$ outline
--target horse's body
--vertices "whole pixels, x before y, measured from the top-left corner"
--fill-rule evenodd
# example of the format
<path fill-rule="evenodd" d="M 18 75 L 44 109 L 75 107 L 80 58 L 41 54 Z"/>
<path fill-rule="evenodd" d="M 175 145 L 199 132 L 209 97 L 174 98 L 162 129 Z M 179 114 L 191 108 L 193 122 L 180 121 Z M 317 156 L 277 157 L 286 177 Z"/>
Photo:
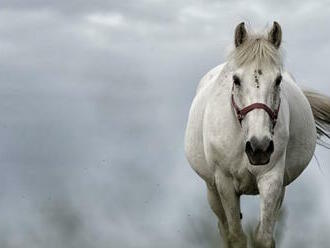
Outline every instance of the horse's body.
<path fill-rule="evenodd" d="M 233 61 L 229 61 L 214 68 L 203 77 L 197 89 L 196 95 L 192 104 L 187 125 L 185 143 L 186 156 L 191 166 L 206 183 L 208 191 L 208 199 L 211 207 L 219 219 L 219 228 L 226 247 L 247 247 L 246 238 L 241 226 L 239 197 L 243 194 L 260 194 L 261 203 L 259 224 L 255 235 L 256 247 L 276 247 L 273 238 L 273 231 L 278 211 L 283 199 L 285 187 L 298 177 L 307 166 L 313 155 L 316 143 L 317 135 L 315 122 L 309 101 L 289 73 L 281 68 L 281 89 L 276 91 L 272 97 L 263 98 L 261 92 L 268 94 L 255 75 L 257 86 L 250 86 L 249 93 L 253 89 L 257 94 L 240 101 L 240 106 L 244 103 L 263 102 L 267 103 L 267 99 L 271 99 L 268 105 L 275 107 L 277 103 L 279 110 L 277 123 L 273 128 L 269 127 L 269 117 L 264 109 L 255 109 L 247 114 L 241 124 L 236 115 L 231 98 L 232 93 L 237 100 L 242 94 L 233 85 L 233 74 L 238 73 L 257 72 L 253 61 L 248 65 L 238 66 Z M 267 154 L 269 161 L 259 165 L 252 162 L 261 156 L 248 157 L 246 152 L 250 136 L 261 137 L 270 137 L 274 149 Z M 261 63 L 257 65 L 259 74 L 275 74 L 269 69 Z M 275 100 L 276 96 L 280 100 L 280 104 Z M 268 150 L 271 146 L 267 142 Z"/>
<path fill-rule="evenodd" d="M 250 164 L 244 152 L 243 140 L 241 128 L 234 114 L 230 99 L 231 95 L 232 82 L 230 74 L 233 73 L 226 68 L 226 64 L 221 64 L 207 73 L 202 79 L 200 83 L 191 107 L 186 134 L 186 149 L 188 160 L 195 171 L 209 184 L 214 184 L 216 167 L 221 166 L 226 172 L 231 175 L 234 181 L 236 191 L 240 194 L 257 194 L 258 192 L 256 181 L 256 177 L 260 176 L 270 170 L 274 165 L 271 163 L 264 167 L 256 167 Z M 307 100 L 301 89 L 297 87 L 290 74 L 284 72 L 281 94 L 281 109 L 277 126 L 280 129 L 275 129 L 274 136 L 274 143 L 281 142 L 281 146 L 286 147 L 284 176 L 286 185 L 290 183 L 299 176 L 302 171 L 306 168 L 314 152 L 316 141 L 316 131 L 315 124 L 310 105 Z"/>

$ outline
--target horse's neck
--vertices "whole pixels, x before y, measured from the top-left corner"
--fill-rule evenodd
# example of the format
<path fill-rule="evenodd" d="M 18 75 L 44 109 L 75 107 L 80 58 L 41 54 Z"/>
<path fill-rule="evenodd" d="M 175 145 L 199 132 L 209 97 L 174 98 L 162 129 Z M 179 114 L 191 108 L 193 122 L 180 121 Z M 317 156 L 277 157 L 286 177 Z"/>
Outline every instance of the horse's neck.
<path fill-rule="evenodd" d="M 218 76 L 216 80 L 216 84 L 215 87 L 219 87 L 223 89 L 223 87 L 227 88 L 227 86 L 230 88 L 231 88 L 231 85 L 226 85 L 224 84 L 229 84 L 233 81 L 231 80 L 234 70 L 234 69 L 231 63 L 227 61 L 227 62 L 224 63 L 223 66 L 222 70 L 220 71 Z"/>

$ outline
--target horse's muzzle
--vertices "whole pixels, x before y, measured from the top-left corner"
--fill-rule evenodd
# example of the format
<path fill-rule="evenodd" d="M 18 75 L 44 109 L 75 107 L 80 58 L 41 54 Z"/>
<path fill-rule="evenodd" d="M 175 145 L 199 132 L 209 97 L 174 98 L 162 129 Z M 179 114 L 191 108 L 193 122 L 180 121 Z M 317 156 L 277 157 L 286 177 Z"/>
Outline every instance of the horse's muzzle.
<path fill-rule="evenodd" d="M 269 139 L 270 138 L 265 137 L 261 140 L 259 140 L 254 136 L 248 141 L 246 143 L 245 151 L 249 160 L 250 164 L 258 166 L 259 165 L 265 165 L 269 163 L 272 152 L 273 154 L 274 148 L 274 144 L 273 140 Z"/>

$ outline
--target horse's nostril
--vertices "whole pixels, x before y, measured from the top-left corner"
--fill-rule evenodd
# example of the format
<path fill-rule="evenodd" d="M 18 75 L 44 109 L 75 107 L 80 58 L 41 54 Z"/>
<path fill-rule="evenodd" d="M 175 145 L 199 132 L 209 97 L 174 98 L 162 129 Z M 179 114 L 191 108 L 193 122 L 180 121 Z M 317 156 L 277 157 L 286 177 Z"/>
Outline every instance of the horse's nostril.
<path fill-rule="evenodd" d="M 274 150 L 274 143 L 272 139 L 269 143 L 269 145 L 266 151 L 267 153 L 272 154 Z"/>
<path fill-rule="evenodd" d="M 245 152 L 254 152 L 254 150 L 251 145 L 251 142 L 249 141 L 246 142 Z"/>

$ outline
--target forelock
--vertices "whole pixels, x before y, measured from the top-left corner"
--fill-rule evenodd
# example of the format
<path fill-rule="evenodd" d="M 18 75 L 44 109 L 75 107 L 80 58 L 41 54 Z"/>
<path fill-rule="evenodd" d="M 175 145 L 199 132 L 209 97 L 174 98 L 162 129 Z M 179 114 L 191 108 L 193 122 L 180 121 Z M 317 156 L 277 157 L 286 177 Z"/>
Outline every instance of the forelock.
<path fill-rule="evenodd" d="M 255 63 L 259 68 L 262 66 L 274 66 L 282 68 L 282 58 L 280 49 L 277 48 L 271 43 L 268 40 L 264 35 L 256 34 L 249 34 L 247 39 L 244 43 L 237 47 L 233 49 L 229 56 L 229 61 L 231 61 L 238 67 Z"/>

